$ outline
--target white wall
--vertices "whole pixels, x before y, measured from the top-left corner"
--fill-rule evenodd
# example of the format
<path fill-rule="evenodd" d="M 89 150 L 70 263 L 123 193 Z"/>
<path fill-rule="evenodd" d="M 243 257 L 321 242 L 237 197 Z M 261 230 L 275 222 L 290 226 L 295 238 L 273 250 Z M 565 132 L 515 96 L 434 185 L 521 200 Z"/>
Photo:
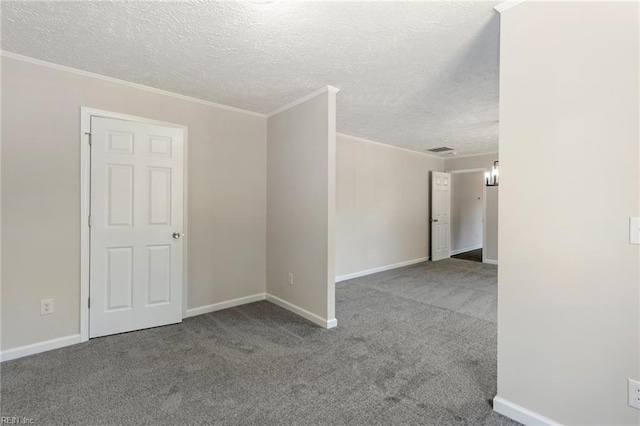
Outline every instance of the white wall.
<path fill-rule="evenodd" d="M 80 273 L 80 106 L 86 106 L 180 124 L 188 126 L 188 307 L 192 308 L 264 292 L 266 260 L 266 119 L 172 97 L 6 58 L 2 62 L 2 337 L 1 346 L 3 350 L 79 333 Z M 39 315 L 39 301 L 44 298 L 55 298 L 55 313 L 44 317 Z"/>
<path fill-rule="evenodd" d="M 483 195 L 484 181 L 483 172 L 471 172 L 467 173 L 456 173 L 451 175 L 451 228 L 450 232 L 451 238 L 451 250 L 452 254 L 461 253 L 482 247 L 483 241 Z"/>
<path fill-rule="evenodd" d="M 637 2 L 525 2 L 501 14 L 500 162 L 500 264 L 498 282 L 498 403 L 505 400 L 563 424 L 639 425 L 640 411 L 627 406 L 627 378 L 640 379 L 640 245 L 629 245 L 629 216 L 640 216 L 639 85 L 639 6 Z"/>
<path fill-rule="evenodd" d="M 486 234 L 484 252 L 485 262 L 489 262 L 497 264 L 499 259 L 499 196 L 500 192 L 498 187 L 486 187 L 486 203 L 485 232 Z"/>
<path fill-rule="evenodd" d="M 311 319 L 328 327 L 335 325 L 334 261 L 335 181 L 335 115 L 336 91 L 331 87 L 307 100 L 268 118 L 267 131 L 267 196 L 267 293 L 312 315 Z M 288 273 L 292 273 L 294 278 L 293 286 L 288 284 Z"/>
<path fill-rule="evenodd" d="M 486 226 L 485 230 L 486 236 L 485 240 L 484 253 L 487 262 L 498 263 L 498 240 L 499 218 L 498 210 L 499 198 L 499 186 L 497 187 L 486 187 Z M 445 170 L 449 172 L 457 170 L 465 170 L 482 168 L 489 171 L 493 165 L 494 161 L 499 160 L 498 153 L 491 153 L 487 154 L 466 157 L 452 158 L 445 159 Z"/>
<path fill-rule="evenodd" d="M 445 168 L 447 172 L 458 170 L 465 170 L 482 168 L 489 171 L 493 165 L 494 161 L 500 160 L 498 153 L 488 153 L 479 155 L 447 158 L 445 161 Z"/>
<path fill-rule="evenodd" d="M 337 139 L 337 206 L 336 239 L 336 274 L 339 278 L 404 262 L 426 260 L 429 255 L 429 171 L 443 171 L 444 160 L 431 156 L 340 134 Z"/>

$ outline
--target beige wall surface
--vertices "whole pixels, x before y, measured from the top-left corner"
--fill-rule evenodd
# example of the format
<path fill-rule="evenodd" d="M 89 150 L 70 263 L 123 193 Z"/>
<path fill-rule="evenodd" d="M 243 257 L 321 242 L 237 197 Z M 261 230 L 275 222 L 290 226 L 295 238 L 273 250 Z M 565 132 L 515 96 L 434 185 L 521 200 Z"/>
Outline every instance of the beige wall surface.
<path fill-rule="evenodd" d="M 445 159 L 445 168 L 447 172 L 458 170 L 463 170 L 483 168 L 483 169 L 490 170 L 494 162 L 500 159 L 498 153 L 487 153 L 489 154 L 476 155 L 467 157 L 453 158 L 449 158 Z"/>
<path fill-rule="evenodd" d="M 485 253 L 485 261 L 497 263 L 499 259 L 499 189 L 495 187 L 488 187 L 486 190 L 486 221 L 485 230 L 486 234 L 484 251 Z"/>
<path fill-rule="evenodd" d="M 333 224 L 335 213 L 335 93 L 329 90 L 268 118 L 267 131 L 267 189 L 267 293 L 305 310 L 324 320 L 333 320 L 335 316 Z M 293 273 L 294 285 L 288 285 L 288 273 Z"/>
<path fill-rule="evenodd" d="M 10 59 L 2 58 L 2 350 L 79 333 L 80 261 L 80 107 L 84 106 L 180 124 L 188 126 L 188 307 L 192 308 L 264 292 L 266 260 L 266 119 L 158 94 L 88 77 Z M 55 314 L 40 317 L 39 301 L 44 298 L 55 298 Z"/>
<path fill-rule="evenodd" d="M 483 172 L 472 172 L 468 173 L 460 173 L 451 175 L 451 252 L 462 252 L 477 248 L 483 244 L 483 193 L 484 181 Z"/>
<path fill-rule="evenodd" d="M 629 216 L 640 216 L 639 105 L 639 4 L 634 2 L 525 2 L 504 12 L 501 17 L 500 153 L 501 163 L 500 204 L 500 265 L 498 279 L 498 397 L 565 425 L 638 425 L 640 412 L 627 406 L 627 378 L 640 380 L 640 288 L 640 246 L 629 244 Z"/>
<path fill-rule="evenodd" d="M 336 255 L 336 273 L 338 277 L 409 261 L 429 257 L 429 171 L 443 171 L 444 160 L 438 158 L 344 135 L 338 134 L 337 141 Z"/>
<path fill-rule="evenodd" d="M 485 230 L 486 234 L 484 253 L 487 261 L 498 262 L 498 239 L 499 215 L 498 211 L 499 199 L 499 187 L 486 187 L 486 226 Z M 457 170 L 481 169 L 490 170 L 494 162 L 500 159 L 497 153 L 490 153 L 488 154 L 457 158 L 450 158 L 445 160 L 445 170 L 449 172 Z"/>

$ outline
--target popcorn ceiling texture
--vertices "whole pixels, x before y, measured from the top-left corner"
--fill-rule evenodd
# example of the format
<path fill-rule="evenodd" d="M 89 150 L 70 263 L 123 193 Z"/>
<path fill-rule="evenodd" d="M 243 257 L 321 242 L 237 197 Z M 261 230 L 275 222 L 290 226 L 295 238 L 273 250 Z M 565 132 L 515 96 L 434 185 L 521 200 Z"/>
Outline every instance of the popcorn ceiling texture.
<path fill-rule="evenodd" d="M 472 1 L 460 2 L 278 2 L 263 4 L 256 2 L 213 2 L 209 1 L 155 2 L 14 2 L 2 2 L 2 50 L 256 112 L 267 113 L 327 85 L 338 87 L 338 131 L 344 133 L 419 151 L 441 146 L 451 146 L 461 155 L 497 151 L 498 123 L 498 74 L 499 18 L 493 7 L 497 2 Z"/>

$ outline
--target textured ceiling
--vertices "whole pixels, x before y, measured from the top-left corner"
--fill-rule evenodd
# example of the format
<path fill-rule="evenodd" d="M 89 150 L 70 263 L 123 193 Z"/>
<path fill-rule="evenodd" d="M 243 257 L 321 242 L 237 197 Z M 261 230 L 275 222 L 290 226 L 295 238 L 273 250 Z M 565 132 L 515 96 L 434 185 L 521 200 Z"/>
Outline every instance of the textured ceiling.
<path fill-rule="evenodd" d="M 2 4 L 2 50 L 252 111 L 267 113 L 327 85 L 338 87 L 338 131 L 344 133 L 420 151 L 445 145 L 455 149 L 459 155 L 497 151 L 499 17 L 493 9 L 496 1 L 436 2 L 213 2 L 209 1 L 153 2 L 74 1 L 18 2 L 4 0 Z"/>

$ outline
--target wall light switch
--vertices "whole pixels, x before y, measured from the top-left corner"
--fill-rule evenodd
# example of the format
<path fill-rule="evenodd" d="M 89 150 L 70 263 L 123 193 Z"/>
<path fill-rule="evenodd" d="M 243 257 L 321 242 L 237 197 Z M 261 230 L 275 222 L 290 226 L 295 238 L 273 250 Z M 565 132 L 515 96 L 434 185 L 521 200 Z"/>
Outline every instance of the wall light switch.
<path fill-rule="evenodd" d="M 629 239 L 630 244 L 640 244 L 640 218 L 638 217 L 630 217 L 629 222 L 629 230 L 630 234 Z"/>

